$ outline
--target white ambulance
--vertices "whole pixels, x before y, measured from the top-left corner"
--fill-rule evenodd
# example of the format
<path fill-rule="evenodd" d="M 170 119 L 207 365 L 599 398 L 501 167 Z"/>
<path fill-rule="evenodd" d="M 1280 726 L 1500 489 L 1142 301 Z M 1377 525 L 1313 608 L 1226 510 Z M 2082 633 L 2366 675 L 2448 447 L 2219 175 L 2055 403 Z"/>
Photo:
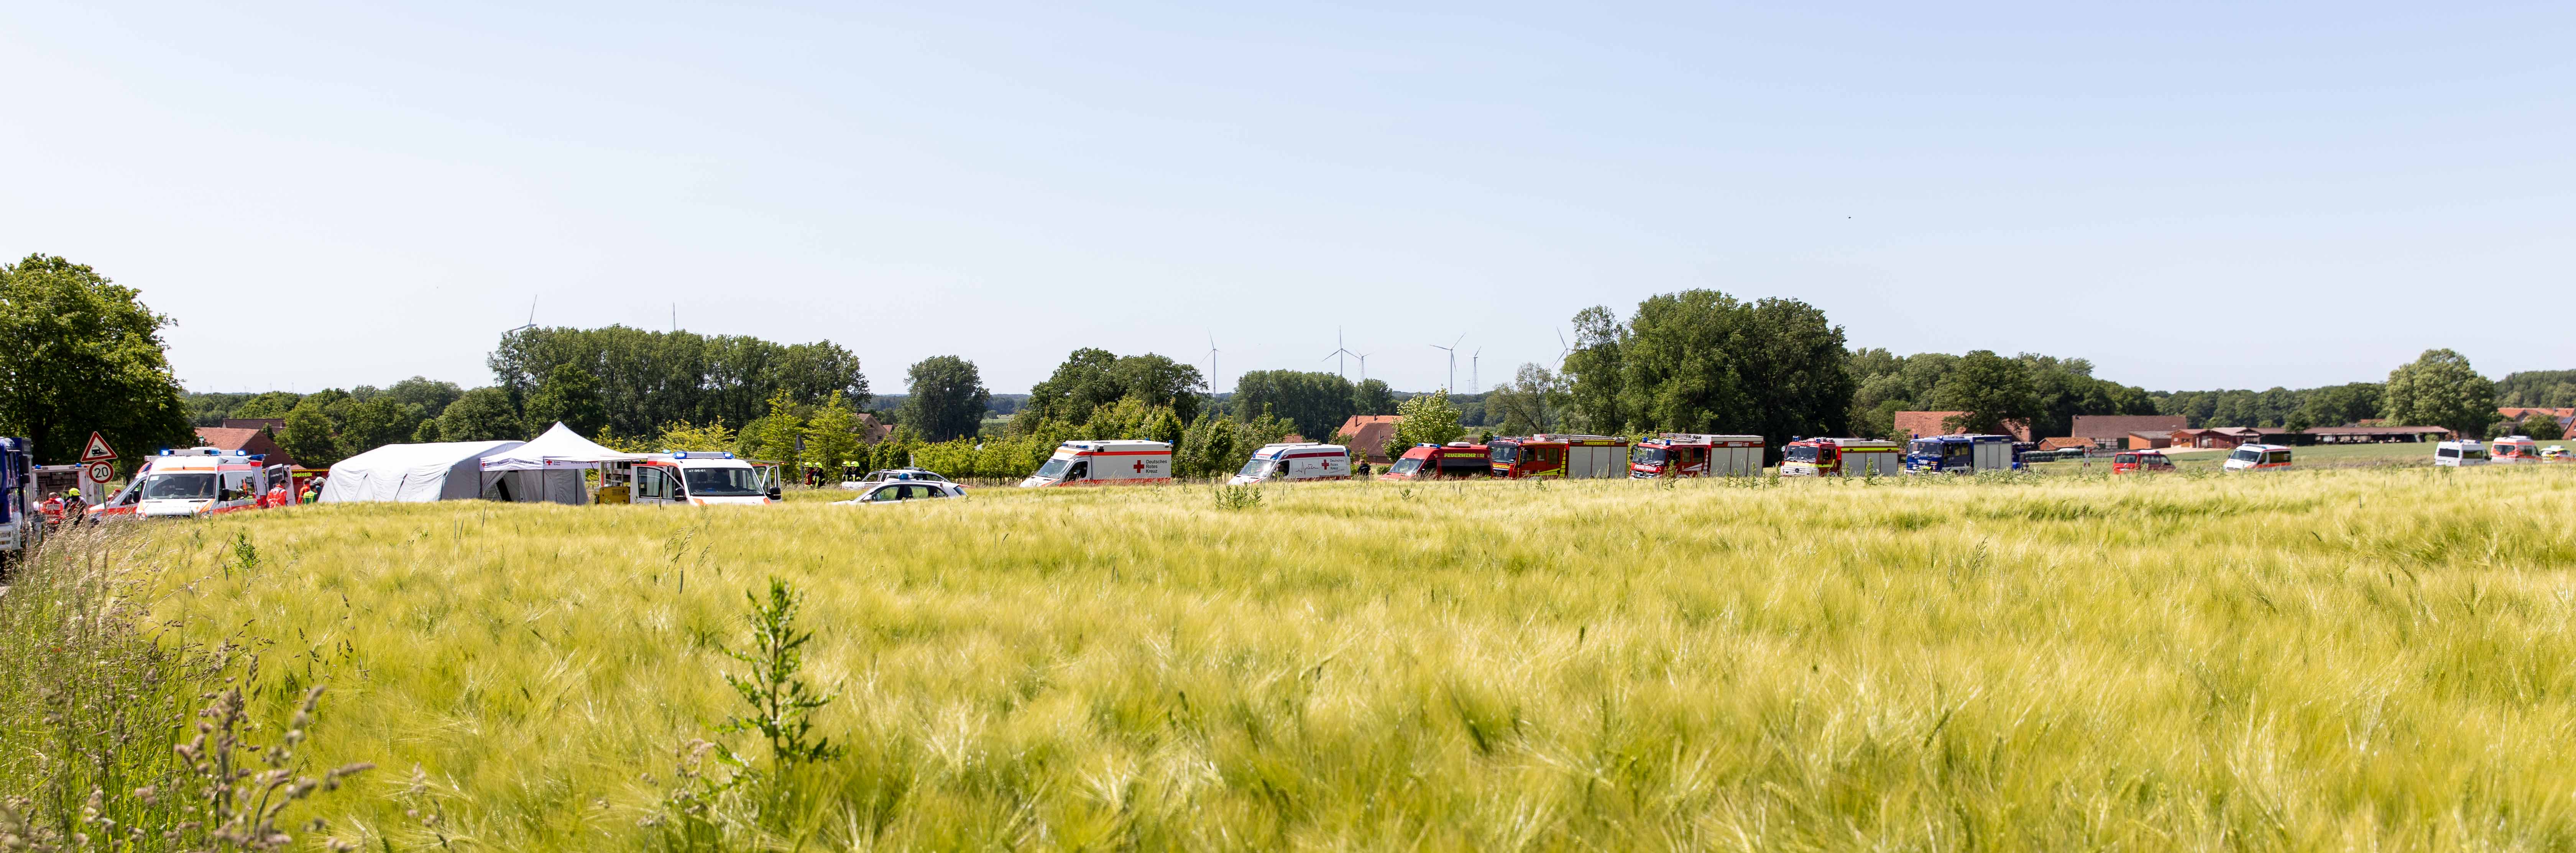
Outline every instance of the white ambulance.
<path fill-rule="evenodd" d="M 244 449 L 227 452 L 209 446 L 163 451 L 149 460 L 148 467 L 138 478 L 139 500 L 134 514 L 143 518 L 194 517 L 256 508 L 258 499 L 268 489 L 269 472 L 264 469 L 261 457 L 250 456 Z"/>
<path fill-rule="evenodd" d="M 1065 441 L 1039 470 L 1018 485 L 1023 488 L 1074 485 L 1122 485 L 1169 483 L 1171 478 L 1171 444 L 1145 440 Z"/>
<path fill-rule="evenodd" d="M 757 467 L 731 453 L 718 451 L 684 451 L 672 453 L 648 454 L 630 468 L 631 486 L 629 502 L 639 504 L 731 505 L 765 505 L 781 502 L 780 488 L 771 475 L 775 469 Z"/>
<path fill-rule="evenodd" d="M 1343 446 L 1317 443 L 1279 443 L 1266 445 L 1255 452 L 1245 466 L 1229 481 L 1229 485 L 1245 485 L 1266 482 L 1283 482 L 1349 479 L 1351 472 L 1348 449 Z"/>

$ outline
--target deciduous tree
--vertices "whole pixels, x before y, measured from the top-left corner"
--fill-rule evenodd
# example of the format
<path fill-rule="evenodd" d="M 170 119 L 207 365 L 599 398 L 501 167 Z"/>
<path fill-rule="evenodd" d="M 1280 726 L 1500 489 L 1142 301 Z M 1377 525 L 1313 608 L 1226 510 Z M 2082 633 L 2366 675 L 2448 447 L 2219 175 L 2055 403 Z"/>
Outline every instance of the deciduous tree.
<path fill-rule="evenodd" d="M 2490 424 L 2497 420 L 2495 383 L 2478 374 L 2465 357 L 2449 349 L 2426 350 L 2417 360 L 2390 372 L 2382 398 L 2383 416 L 2393 425 L 2442 426 L 2456 431 L 2464 438 L 2482 437 Z"/>
<path fill-rule="evenodd" d="M 2038 392 L 2032 385 L 2029 365 L 2017 360 L 2004 358 L 1987 349 L 1967 353 L 1934 390 L 1932 403 L 1940 409 L 1961 412 L 1945 421 L 1943 428 L 1981 434 L 2008 434 L 2008 423 L 2029 423 L 2040 407 Z"/>
<path fill-rule="evenodd" d="M 77 461 L 91 432 L 100 433 L 131 464 L 156 448 L 193 444 L 193 430 L 180 388 L 171 371 L 158 331 L 172 320 L 145 307 L 134 289 L 117 285 L 87 266 L 37 253 L 14 264 L 0 265 L 0 339 L 8 350 L 0 360 L 0 433 L 33 439 L 38 460 L 51 465 Z"/>
<path fill-rule="evenodd" d="M 898 421 L 928 441 L 937 442 L 979 434 L 991 394 L 982 383 L 977 365 L 958 356 L 935 356 L 917 363 L 908 370 L 908 394 L 896 416 Z"/>

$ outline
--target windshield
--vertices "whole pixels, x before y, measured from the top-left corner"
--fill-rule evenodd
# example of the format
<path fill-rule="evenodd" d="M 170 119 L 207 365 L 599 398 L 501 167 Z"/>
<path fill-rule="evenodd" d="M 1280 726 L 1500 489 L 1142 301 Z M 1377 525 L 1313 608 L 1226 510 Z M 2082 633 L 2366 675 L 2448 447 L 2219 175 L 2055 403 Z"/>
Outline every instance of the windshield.
<path fill-rule="evenodd" d="M 1934 454 L 1938 452 L 1939 442 L 1930 440 L 1920 440 L 1909 443 L 1908 452 L 1916 454 Z"/>
<path fill-rule="evenodd" d="M 2125 454 L 2117 454 L 2114 459 L 2115 464 L 2138 464 L 2142 458 L 2135 454 Z"/>
<path fill-rule="evenodd" d="M 1812 462 L 1817 459 L 1816 447 L 1805 445 L 1792 445 L 1784 449 L 1784 458 L 1789 461 L 1806 462 Z"/>
<path fill-rule="evenodd" d="M 1512 444 L 1503 444 L 1490 447 L 1489 455 L 1491 462 L 1509 465 L 1516 462 L 1519 455 L 1519 446 Z"/>
<path fill-rule="evenodd" d="M 689 495 L 695 497 L 727 497 L 758 496 L 764 494 L 756 472 L 749 468 L 682 468 L 686 488 Z"/>
<path fill-rule="evenodd" d="M 1406 458 L 1399 460 L 1391 469 L 1389 473 L 1399 475 L 1410 475 L 1420 470 L 1423 464 L 1423 460 L 1419 458 Z"/>
<path fill-rule="evenodd" d="M 1269 460 L 1254 459 L 1247 462 L 1245 466 L 1238 472 L 1238 476 L 1257 478 L 1263 477 L 1268 474 L 1273 463 Z"/>
<path fill-rule="evenodd" d="M 1062 458 L 1055 458 L 1048 461 L 1036 472 L 1035 477 L 1045 479 L 1057 479 L 1062 477 L 1070 464 L 1071 460 Z"/>
<path fill-rule="evenodd" d="M 2228 456 L 2231 461 L 2258 461 L 2262 456 L 2261 452 L 2249 449 L 2237 449 Z"/>
<path fill-rule="evenodd" d="M 1632 458 L 1634 462 L 1641 464 L 1658 465 L 1665 461 L 1669 452 L 1665 449 L 1657 447 L 1639 446 L 1632 451 Z"/>
<path fill-rule="evenodd" d="M 191 500 L 210 499 L 215 498 L 216 482 L 214 473 L 173 473 L 153 475 L 146 483 L 143 495 L 145 499 L 187 499 Z"/>

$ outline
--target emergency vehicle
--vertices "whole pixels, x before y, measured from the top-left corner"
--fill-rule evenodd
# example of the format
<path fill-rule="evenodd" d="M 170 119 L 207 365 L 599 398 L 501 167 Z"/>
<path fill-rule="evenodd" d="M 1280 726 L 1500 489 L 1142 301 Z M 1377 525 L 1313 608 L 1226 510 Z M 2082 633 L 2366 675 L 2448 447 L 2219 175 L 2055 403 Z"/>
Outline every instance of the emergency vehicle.
<path fill-rule="evenodd" d="M 2530 437 L 2516 435 L 2496 439 L 2492 442 L 2491 459 L 2496 464 L 2512 464 L 2535 463 L 2544 461 L 2541 456 L 2536 441 Z"/>
<path fill-rule="evenodd" d="M 36 490 L 32 473 L 34 466 L 34 451 L 31 439 L 17 437 L 0 437 L 0 565 L 16 561 L 42 540 L 45 528 L 39 509 L 43 497 Z"/>
<path fill-rule="evenodd" d="M 1759 476 L 1764 468 L 1765 441 L 1761 436 L 1664 433 L 1640 440 L 1631 450 L 1629 470 L 1632 478 L 1723 476 Z"/>
<path fill-rule="evenodd" d="M 1272 481 L 1287 482 L 1325 480 L 1348 480 L 1351 473 L 1348 448 L 1338 445 L 1314 443 L 1281 443 L 1266 445 L 1254 452 L 1244 467 L 1229 481 L 1229 485 L 1246 485 Z"/>
<path fill-rule="evenodd" d="M 262 463 L 263 457 L 250 455 L 246 450 L 224 451 L 211 446 L 185 449 L 164 449 L 149 461 L 148 474 L 139 474 L 135 479 L 139 487 L 132 514 L 142 518 L 186 518 L 256 509 L 260 498 L 270 486 L 271 472 Z"/>
<path fill-rule="evenodd" d="M 1543 434 L 1526 437 L 1493 439 L 1487 447 L 1494 475 L 1513 479 L 1537 477 L 1572 479 L 1625 478 L 1628 441 L 1624 438 L 1590 435 L 1556 435 Z"/>
<path fill-rule="evenodd" d="M 628 503 L 667 505 L 766 505 L 781 502 L 780 488 L 775 478 L 776 466 L 757 466 L 726 451 L 683 451 L 679 452 L 647 454 L 627 467 Z"/>
<path fill-rule="evenodd" d="M 2442 441 L 2437 446 L 2434 461 L 2435 466 L 2450 467 L 2470 467 L 2488 465 L 2490 461 L 2486 447 L 2479 441 Z"/>
<path fill-rule="evenodd" d="M 1904 458 L 1904 467 L 1908 473 L 1936 473 L 1971 474 L 1988 471 L 2003 471 L 2017 468 L 2010 435 L 1962 434 L 1923 437 L 1910 440 Z"/>
<path fill-rule="evenodd" d="M 2140 451 L 2123 451 L 2114 455 L 2112 461 L 2112 473 L 2117 474 L 2169 472 L 2176 470 L 2173 461 L 2160 450 L 2144 450 Z"/>
<path fill-rule="evenodd" d="M 1855 438 L 1811 438 L 1792 441 L 1783 448 L 1784 459 L 1780 467 L 1780 476 L 1893 476 L 1903 473 L 1902 449 L 1893 441 Z"/>
<path fill-rule="evenodd" d="M 2265 444 L 2243 444 L 2232 451 L 2222 466 L 2227 471 L 2286 470 L 2292 466 L 2292 449 L 2286 446 Z"/>
<path fill-rule="evenodd" d="M 1493 472 L 1489 448 L 1485 445 L 1459 441 L 1446 444 L 1419 444 L 1405 451 L 1382 477 L 1399 480 L 1490 476 Z"/>
<path fill-rule="evenodd" d="M 1171 444 L 1146 440 L 1065 441 L 1039 470 L 1017 485 L 1024 488 L 1075 485 L 1128 485 L 1168 483 L 1171 479 Z"/>

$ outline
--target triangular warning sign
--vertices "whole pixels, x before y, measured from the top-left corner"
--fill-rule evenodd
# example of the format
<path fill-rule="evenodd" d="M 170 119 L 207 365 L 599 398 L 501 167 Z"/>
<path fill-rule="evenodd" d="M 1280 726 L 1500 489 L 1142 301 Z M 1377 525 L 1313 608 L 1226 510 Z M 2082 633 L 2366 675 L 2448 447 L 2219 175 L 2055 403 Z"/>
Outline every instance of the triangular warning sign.
<path fill-rule="evenodd" d="M 93 432 L 80 459 L 84 463 L 116 459 L 117 455 L 104 440 L 102 435 L 97 432 Z"/>

